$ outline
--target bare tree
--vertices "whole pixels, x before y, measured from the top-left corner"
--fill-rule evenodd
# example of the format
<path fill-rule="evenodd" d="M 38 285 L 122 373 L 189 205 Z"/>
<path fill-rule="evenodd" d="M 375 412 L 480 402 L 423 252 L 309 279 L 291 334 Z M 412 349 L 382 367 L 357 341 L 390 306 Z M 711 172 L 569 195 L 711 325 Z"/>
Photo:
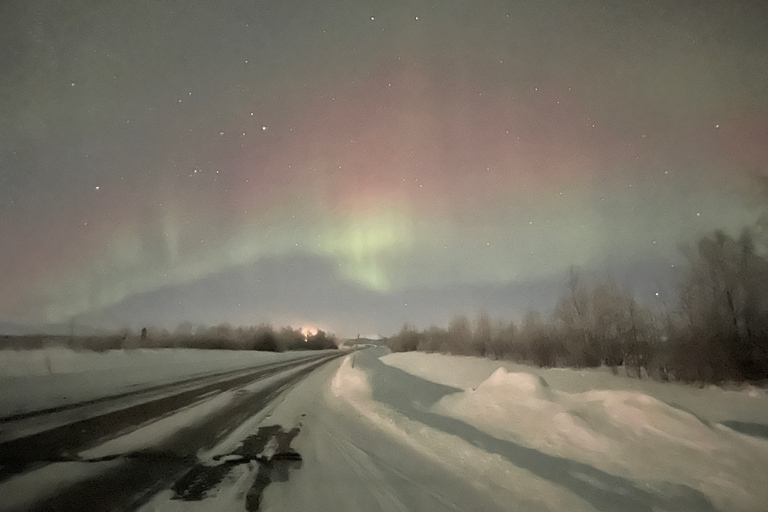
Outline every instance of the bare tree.
<path fill-rule="evenodd" d="M 489 354 L 492 340 L 492 329 L 490 316 L 486 313 L 480 313 L 475 322 L 471 342 L 471 353 L 484 357 Z"/>
<path fill-rule="evenodd" d="M 618 366 L 622 365 L 624 361 L 625 346 L 632 327 L 632 311 L 635 305 L 634 300 L 611 284 L 605 284 L 595 287 L 591 294 L 592 298 L 591 317 L 590 321 L 586 328 L 595 347 L 599 352 L 600 358 L 604 364 L 611 368 L 614 374 L 618 374 Z"/>
<path fill-rule="evenodd" d="M 407 323 L 406 323 L 396 335 L 388 339 L 387 344 L 388 348 L 394 352 L 399 352 L 414 351 L 418 349 L 420 336 L 413 326 Z"/>
<path fill-rule="evenodd" d="M 490 344 L 488 348 L 490 357 L 498 360 L 503 359 L 508 359 L 521 360 L 516 350 L 517 341 L 517 328 L 514 322 L 505 323 L 501 320 L 498 320 L 492 330 Z"/>
<path fill-rule="evenodd" d="M 588 292 L 582 284 L 575 267 L 571 267 L 565 293 L 558 302 L 555 311 L 555 316 L 563 323 L 565 343 L 571 364 L 577 367 L 599 366 L 600 362 L 599 351 L 594 339 L 590 335 L 589 326 L 591 314 L 591 302 Z"/>
<path fill-rule="evenodd" d="M 543 367 L 552 367 L 557 365 L 559 346 L 556 338 L 553 334 L 551 329 L 543 321 L 540 314 L 534 311 L 530 311 L 525 316 L 521 327 L 519 337 L 527 355 L 526 359 L 533 363 Z"/>
<path fill-rule="evenodd" d="M 768 379 L 768 260 L 756 254 L 750 231 L 745 231 L 738 240 L 718 231 L 699 241 L 696 253 L 689 256 L 689 269 L 679 286 L 682 325 L 675 340 L 674 365 L 677 373 L 685 380 L 700 380 L 717 382 L 728 379 Z"/>
<path fill-rule="evenodd" d="M 472 330 L 470 322 L 465 315 L 456 315 L 450 321 L 448 329 L 448 337 L 449 349 L 450 353 L 468 355 L 470 352 L 469 348 L 472 338 Z"/>

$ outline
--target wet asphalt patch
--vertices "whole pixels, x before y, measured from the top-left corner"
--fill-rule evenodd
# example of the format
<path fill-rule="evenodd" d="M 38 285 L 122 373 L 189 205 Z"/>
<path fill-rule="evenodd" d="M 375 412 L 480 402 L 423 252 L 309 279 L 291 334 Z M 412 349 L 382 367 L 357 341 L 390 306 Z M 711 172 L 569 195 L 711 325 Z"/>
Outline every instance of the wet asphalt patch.
<path fill-rule="evenodd" d="M 216 465 L 196 465 L 173 485 L 174 499 L 186 501 L 200 501 L 210 497 L 210 491 L 218 486 L 234 467 L 245 464 L 258 463 L 258 468 L 255 480 L 245 496 L 246 509 L 250 512 L 254 512 L 259 510 L 263 492 L 270 483 L 288 481 L 291 469 L 300 469 L 302 464 L 302 456 L 291 447 L 291 443 L 300 431 L 297 427 L 286 432 L 281 425 L 261 426 L 257 433 L 244 439 L 242 445 L 231 453 L 215 457 Z"/>

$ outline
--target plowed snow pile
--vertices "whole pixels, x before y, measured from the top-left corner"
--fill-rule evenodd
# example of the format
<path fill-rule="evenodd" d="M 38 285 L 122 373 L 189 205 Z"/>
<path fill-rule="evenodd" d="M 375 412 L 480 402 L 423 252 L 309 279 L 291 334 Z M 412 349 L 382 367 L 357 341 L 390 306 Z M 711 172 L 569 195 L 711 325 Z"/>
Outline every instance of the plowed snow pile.
<path fill-rule="evenodd" d="M 464 478 L 480 489 L 484 495 L 502 507 L 515 503 L 516 510 L 595 512 L 594 508 L 577 496 L 553 483 L 535 476 L 529 472 L 513 465 L 497 455 L 488 453 L 460 439 L 406 418 L 401 414 L 372 398 L 372 388 L 365 371 L 352 366 L 351 357 L 347 356 L 329 385 L 332 395 L 352 406 L 361 417 L 375 425 L 382 432 L 403 443 L 421 455 Z M 371 442 L 375 444 L 375 437 Z"/>
<path fill-rule="evenodd" d="M 643 482 L 655 488 L 667 482 L 687 485 L 707 495 L 721 510 L 760 510 L 768 500 L 768 441 L 743 435 L 721 426 L 712 427 L 692 415 L 640 392 L 597 390 L 571 394 L 550 389 L 544 379 L 527 373 L 511 373 L 503 368 L 499 368 L 478 387 L 443 397 L 431 410 L 436 413 L 461 420 L 496 438 L 510 441 L 551 454 L 588 464 L 605 472 Z"/>

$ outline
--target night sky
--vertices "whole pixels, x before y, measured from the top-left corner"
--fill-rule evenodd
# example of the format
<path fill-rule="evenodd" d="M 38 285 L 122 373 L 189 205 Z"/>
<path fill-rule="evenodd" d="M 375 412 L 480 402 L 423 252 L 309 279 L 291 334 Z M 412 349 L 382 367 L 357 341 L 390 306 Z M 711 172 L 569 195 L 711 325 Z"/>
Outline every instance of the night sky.
<path fill-rule="evenodd" d="M 336 0 L 332 1 L 4 0 L 0 12 L 0 321 L 26 324 L 73 323 L 108 328 L 220 323 L 314 326 L 343 335 L 393 333 L 407 320 L 419 327 L 446 323 L 454 313 L 483 311 L 509 319 L 552 306 L 573 264 L 588 278 L 610 279 L 651 306 L 674 301 L 674 281 L 684 261 L 681 246 L 718 227 L 734 234 L 757 218 L 761 199 L 757 176 L 768 176 L 768 4 L 762 1 L 386 1 Z"/>

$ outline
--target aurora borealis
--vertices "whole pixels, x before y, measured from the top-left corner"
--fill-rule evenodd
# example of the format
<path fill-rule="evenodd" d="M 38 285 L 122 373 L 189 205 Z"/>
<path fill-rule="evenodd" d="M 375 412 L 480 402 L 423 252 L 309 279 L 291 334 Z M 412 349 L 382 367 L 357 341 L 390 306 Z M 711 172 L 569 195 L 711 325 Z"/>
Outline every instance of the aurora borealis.
<path fill-rule="evenodd" d="M 453 313 L 483 310 L 509 318 L 552 304 L 570 265 L 579 265 L 586 274 L 614 280 L 648 303 L 670 295 L 681 246 L 718 227 L 734 233 L 757 218 L 763 199 L 755 177 L 768 175 L 768 9 L 763 2 L 712 1 L 586 2 L 546 1 L 244 1 L 8 1 L 0 3 L 0 244 L 0 322 L 35 324 L 74 322 L 104 328 L 207 323 L 313 325 L 345 335 L 394 332 L 405 320 L 420 326 L 445 322 Z"/>

